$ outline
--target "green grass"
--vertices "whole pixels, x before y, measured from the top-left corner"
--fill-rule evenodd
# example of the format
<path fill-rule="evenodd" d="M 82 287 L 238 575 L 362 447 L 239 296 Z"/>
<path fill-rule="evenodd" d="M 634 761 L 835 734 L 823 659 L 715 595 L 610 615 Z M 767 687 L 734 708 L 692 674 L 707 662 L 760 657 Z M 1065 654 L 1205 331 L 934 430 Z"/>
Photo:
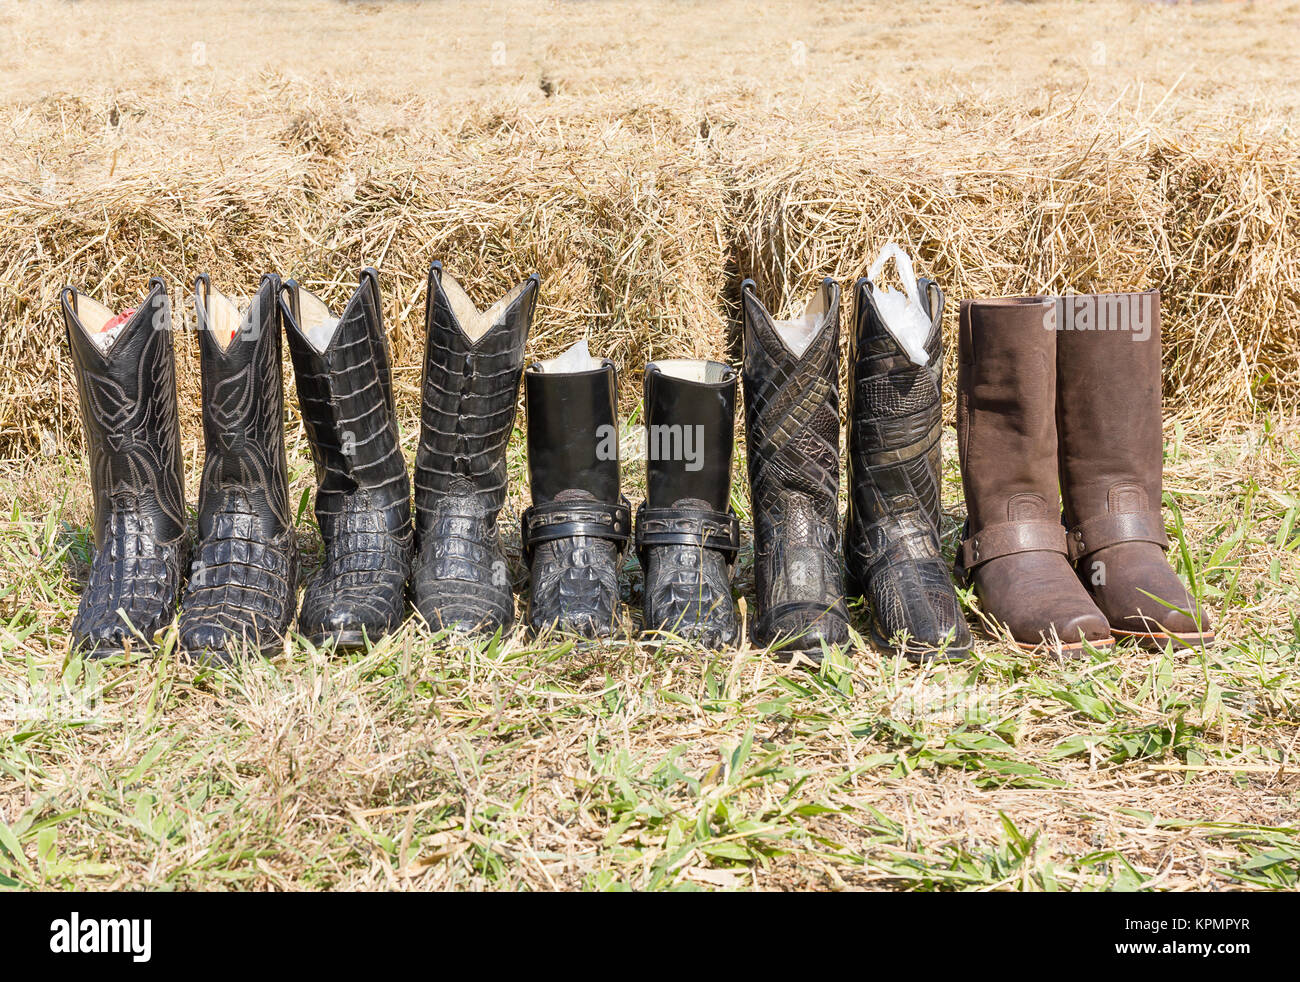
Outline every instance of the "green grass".
<path fill-rule="evenodd" d="M 176 658 L 170 634 L 155 655 L 88 663 L 68 654 L 66 636 L 88 552 L 83 465 L 60 457 L 4 479 L 14 502 L 0 529 L 0 887 L 206 889 L 446 888 L 549 889 L 883 888 L 928 890 L 1295 889 L 1300 861 L 1300 618 L 1299 455 L 1294 435 L 1259 425 L 1231 429 L 1205 442 L 1174 428 L 1168 445 L 1166 514 L 1176 541 L 1169 558 L 1216 614 L 1222 642 L 1206 653 L 1146 652 L 1129 646 L 1064 664 L 984 637 L 970 662 L 917 668 L 862 646 L 813 666 L 785 664 L 754 648 L 708 654 L 625 640 L 587 651 L 521 633 L 458 645 L 413 623 L 365 653 L 337 657 L 295 642 L 286 656 L 224 672 L 199 669 Z M 295 501 L 310 480 L 300 441 L 293 448 Z M 960 497 L 952 460 L 946 478 L 954 522 Z M 635 561 L 628 559 L 629 599 L 637 599 Z M 300 516 L 305 543 L 314 535 L 308 506 Z M 737 575 L 748 603 L 748 570 Z"/>

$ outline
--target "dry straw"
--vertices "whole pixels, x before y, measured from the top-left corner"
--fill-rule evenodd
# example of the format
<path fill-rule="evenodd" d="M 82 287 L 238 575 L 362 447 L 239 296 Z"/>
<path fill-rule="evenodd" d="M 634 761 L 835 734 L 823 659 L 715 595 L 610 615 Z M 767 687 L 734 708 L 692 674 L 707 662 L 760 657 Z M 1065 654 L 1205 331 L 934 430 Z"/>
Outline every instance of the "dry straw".
<path fill-rule="evenodd" d="M 350 93 L 269 79 L 265 98 L 193 124 L 182 102 L 137 102 L 125 93 L 98 104 L 73 96 L 50 97 L 20 111 L 5 137 L 8 159 L 42 163 L 15 167 L 0 195 L 0 457 L 79 443 L 79 416 L 56 303 L 59 287 L 72 282 L 123 308 L 139 299 L 151 274 L 164 277 L 179 311 L 188 311 L 192 276 L 206 270 L 227 293 L 249 293 L 266 270 L 295 276 L 336 304 L 345 298 L 361 265 L 379 266 L 404 418 L 413 420 L 422 351 L 425 272 L 436 257 L 483 303 L 536 270 L 544 283 L 531 351 L 545 357 L 584 336 L 623 368 L 621 397 L 629 412 L 639 399 L 638 367 L 649 357 L 686 355 L 739 358 L 734 304 L 741 277 L 754 276 L 771 306 L 790 308 L 828 273 L 851 282 L 891 238 L 907 246 L 952 299 L 1029 292 L 1094 291 L 1159 287 L 1164 295 L 1166 403 L 1176 412 L 1212 411 L 1236 416 L 1296 406 L 1300 365 L 1300 156 L 1293 141 L 1163 135 L 1135 120 L 1084 118 L 1074 109 L 1011 121 L 985 111 L 975 140 L 937 124 L 900 144 L 911 123 L 868 105 L 825 117 L 821 126 L 766 110 L 652 101 L 577 103 L 563 114 L 538 113 L 507 99 L 450 114 L 412 108 L 403 124 L 366 125 Z M 192 338 L 180 335 L 178 345 L 187 439 L 197 439 L 197 361 Z M 963 106 L 929 106 L 930 119 L 960 117 Z"/>

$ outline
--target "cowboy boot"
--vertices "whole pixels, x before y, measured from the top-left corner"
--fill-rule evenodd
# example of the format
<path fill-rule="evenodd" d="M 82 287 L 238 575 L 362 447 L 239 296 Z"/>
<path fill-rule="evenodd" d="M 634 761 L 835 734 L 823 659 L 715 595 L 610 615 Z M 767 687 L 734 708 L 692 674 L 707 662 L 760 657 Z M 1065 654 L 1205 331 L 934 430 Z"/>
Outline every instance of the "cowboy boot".
<path fill-rule="evenodd" d="M 559 358 L 530 364 L 524 373 L 528 431 L 527 442 L 532 504 L 521 516 L 521 534 L 524 558 L 530 570 L 529 625 L 535 633 L 550 628 L 587 639 L 606 638 L 614 633 L 619 597 L 618 575 L 631 529 L 630 506 L 620 493 L 615 365 L 608 359 L 580 358 L 571 362 L 572 350 Z"/>
<path fill-rule="evenodd" d="M 88 584 L 81 597 L 72 627 L 73 646 L 97 657 L 119 653 L 140 636 L 146 643 L 174 617 L 188 555 L 170 307 L 163 281 L 153 278 L 145 304 L 119 316 L 69 286 L 61 292 L 62 315 L 77 380 L 89 458 L 94 512 L 94 550 Z"/>
<path fill-rule="evenodd" d="M 635 540 L 644 573 L 644 628 L 718 648 L 733 642 L 737 634 L 736 612 L 730 585 L 731 568 L 739 546 L 739 523 L 729 507 L 737 373 L 732 367 L 714 361 L 665 360 L 646 365 L 644 385 L 644 414 L 647 436 L 647 498 L 636 514 Z"/>
<path fill-rule="evenodd" d="M 442 271 L 442 262 L 429 266 L 429 295 L 425 313 L 424 397 L 415 470 L 416 562 L 410 585 L 417 610 L 431 627 L 459 631 L 496 631 L 515 623 L 515 598 L 496 519 L 506 500 L 506 448 L 513 428 L 526 342 L 537 301 L 537 274 L 518 285 L 486 311 L 480 312 L 457 282 Z"/>
<path fill-rule="evenodd" d="M 1047 297 L 963 301 L 960 310 L 958 395 L 958 432 L 960 461 L 968 518 L 958 556 L 958 574 L 972 580 L 986 615 L 1005 626 L 1019 647 L 1029 651 L 1047 643 L 1067 654 L 1082 654 L 1085 643 L 1095 649 L 1114 644 L 1108 624 L 1068 564 L 1065 531 L 1061 523 L 1057 478 L 1055 302 Z"/>
<path fill-rule="evenodd" d="M 331 641 L 337 650 L 361 647 L 398 629 L 403 619 L 412 548 L 410 485 L 401 449 L 391 383 L 390 359 L 383 325 L 377 272 L 369 267 L 362 272 L 359 286 L 337 318 L 321 300 L 291 280 L 282 287 L 279 302 L 295 373 L 303 421 L 312 450 L 317 486 L 315 510 L 325 549 L 324 563 L 307 582 L 298 619 L 298 631 L 316 646 Z"/>
<path fill-rule="evenodd" d="M 937 655 L 958 659 L 969 654 L 971 638 L 940 547 L 941 462 L 942 316 L 945 295 L 932 280 L 919 279 L 919 293 L 929 306 L 930 329 L 924 345 L 928 360 L 925 365 L 914 364 L 887 326 L 876 305 L 871 281 L 864 277 L 856 283 L 856 322 L 850 358 L 854 377 L 850 393 L 848 470 L 850 490 L 844 552 L 849 576 L 870 603 L 873 641 L 917 662 Z"/>
<path fill-rule="evenodd" d="M 838 284 L 826 278 L 800 320 L 775 321 L 759 299 L 752 279 L 742 283 L 742 311 L 745 333 L 743 374 L 748 445 L 748 463 L 755 530 L 755 577 L 758 612 L 752 636 L 763 647 L 780 641 L 788 651 L 818 652 L 823 644 L 846 644 L 849 639 L 838 516 L 839 459 Z"/>
<path fill-rule="evenodd" d="M 244 650 L 268 653 L 279 647 L 293 618 L 297 581 L 297 558 L 289 501 L 284 439 L 278 276 L 265 275 L 253 302 L 244 311 L 211 287 L 208 275 L 195 280 L 195 302 L 200 351 L 205 459 L 199 491 L 198 522 L 199 540 L 181 610 L 180 645 L 191 656 L 228 663 Z"/>
<path fill-rule="evenodd" d="M 1202 646 L 1215 640 L 1209 618 L 1168 565 L 1163 553 L 1168 547 L 1162 515 L 1162 454 L 1160 292 L 1139 293 L 1063 297 L 1058 315 L 1062 320 L 1057 338 L 1057 396 L 1061 481 L 1071 561 L 1117 638 L 1134 637 L 1147 646 Z"/>
<path fill-rule="evenodd" d="M 539 279 L 535 275 L 519 284 L 487 311 L 480 312 L 453 278 L 443 273 L 440 262 L 434 262 L 429 270 L 421 432 L 415 471 L 417 556 L 412 585 L 415 606 L 433 628 L 492 632 L 514 623 L 514 600 L 505 556 L 496 523 L 507 491 L 506 449 L 513 428 L 525 345 L 537 299 Z"/>

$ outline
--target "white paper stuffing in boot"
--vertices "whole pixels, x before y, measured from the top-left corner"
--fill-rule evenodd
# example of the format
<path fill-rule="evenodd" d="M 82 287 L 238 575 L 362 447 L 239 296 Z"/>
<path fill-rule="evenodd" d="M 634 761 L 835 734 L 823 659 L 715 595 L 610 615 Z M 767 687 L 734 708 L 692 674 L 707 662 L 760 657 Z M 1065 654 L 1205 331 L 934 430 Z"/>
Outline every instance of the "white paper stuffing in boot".
<path fill-rule="evenodd" d="M 601 361 L 590 354 L 587 340 L 585 338 L 571 346 L 562 353 L 554 358 L 540 362 L 543 371 L 549 374 L 579 373 L 595 370 L 601 368 Z"/>
<path fill-rule="evenodd" d="M 883 248 L 868 273 L 868 278 L 872 284 L 875 303 L 888 331 L 900 345 L 911 361 L 920 366 L 925 366 L 930 358 L 923 345 L 931 329 L 931 320 L 921 297 L 911 258 L 896 244 L 891 242 Z M 879 285 L 878 280 L 886 264 L 891 258 L 894 262 L 896 270 L 903 285 L 902 291 Z"/>
<path fill-rule="evenodd" d="M 786 320 L 772 320 L 773 327 L 785 345 L 796 358 L 801 358 L 816 335 L 825 313 L 824 291 L 819 289 L 806 305 L 802 316 Z"/>

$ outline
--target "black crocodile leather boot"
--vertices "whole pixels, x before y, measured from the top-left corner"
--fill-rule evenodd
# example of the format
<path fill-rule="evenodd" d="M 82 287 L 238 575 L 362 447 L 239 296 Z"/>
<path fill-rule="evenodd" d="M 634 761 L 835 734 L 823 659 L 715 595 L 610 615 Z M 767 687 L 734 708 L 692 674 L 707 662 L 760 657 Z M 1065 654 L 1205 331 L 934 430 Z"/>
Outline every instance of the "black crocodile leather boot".
<path fill-rule="evenodd" d="M 89 459 L 94 511 L 94 551 L 89 580 L 72 626 L 73 646 L 97 657 L 122 652 L 128 644 L 139 647 L 174 618 L 188 557 L 183 480 L 169 299 L 161 280 L 153 279 L 144 305 L 120 317 L 69 287 L 61 292 L 61 306 L 78 386 Z"/>
<path fill-rule="evenodd" d="M 635 540 L 644 573 L 644 630 L 719 648 L 732 643 L 737 637 L 737 616 L 730 585 L 731 568 L 739 546 L 739 523 L 729 508 L 737 371 L 722 363 L 697 360 L 664 360 L 646 365 L 644 387 L 644 413 L 647 442 L 647 501 L 637 510 Z"/>
<path fill-rule="evenodd" d="M 526 343 L 537 299 L 538 277 L 524 280 L 488 310 L 480 312 L 457 283 L 435 261 L 429 272 L 421 432 L 415 474 L 417 556 L 412 583 L 413 602 L 431 628 L 491 632 L 514 623 L 514 597 L 496 522 L 507 493 L 506 449 L 513 428 Z"/>
<path fill-rule="evenodd" d="M 839 380 L 838 373 L 839 287 L 830 279 L 825 279 L 800 320 L 775 321 L 760 301 L 752 279 L 742 283 L 742 306 L 745 331 L 743 377 L 746 408 L 748 465 L 755 530 L 755 576 L 757 615 L 753 630 L 754 643 L 766 646 L 780 641 L 784 650 L 818 653 L 823 643 L 840 646 L 849 640 L 838 517 L 839 458 Z"/>
<path fill-rule="evenodd" d="M 304 424 L 311 444 L 317 483 L 315 510 L 326 552 L 322 566 L 307 582 L 298 619 L 298 632 L 317 646 L 331 641 L 337 649 L 364 647 L 400 627 L 404 614 L 412 548 L 410 484 L 400 444 L 392 390 L 389 352 L 383 325 L 377 272 L 367 267 L 355 292 L 337 319 L 321 300 L 290 279 L 281 291 L 280 301 Z"/>
<path fill-rule="evenodd" d="M 195 299 L 200 350 L 205 457 L 199 492 L 198 522 L 199 540 L 181 610 L 180 643 L 182 650 L 197 659 L 228 663 L 245 651 L 269 653 L 280 647 L 294 614 L 297 580 L 297 558 L 289 501 L 284 439 L 280 316 L 278 309 L 279 278 L 265 275 L 251 304 L 244 311 L 212 288 L 206 274 L 196 280 Z"/>
<path fill-rule="evenodd" d="M 522 514 L 521 535 L 525 560 L 530 568 L 529 626 L 537 633 L 548 628 L 590 640 L 613 635 L 620 600 L 618 575 L 631 530 L 630 506 L 620 493 L 620 483 L 615 368 L 611 360 L 591 361 L 579 371 L 557 371 L 557 361 L 532 363 L 525 372 L 530 482 L 533 505 Z"/>
<path fill-rule="evenodd" d="M 959 658 L 968 655 L 972 640 L 939 545 L 941 497 L 940 466 L 943 293 L 931 279 L 918 280 L 919 292 L 928 305 L 931 325 L 923 346 L 929 357 L 926 365 L 915 365 L 889 330 L 876 305 L 871 281 L 862 277 L 855 287 L 855 329 L 852 341 L 848 473 L 850 490 L 844 552 L 850 581 L 866 596 L 872 610 L 871 631 L 875 642 L 915 661 L 936 657 Z"/>

